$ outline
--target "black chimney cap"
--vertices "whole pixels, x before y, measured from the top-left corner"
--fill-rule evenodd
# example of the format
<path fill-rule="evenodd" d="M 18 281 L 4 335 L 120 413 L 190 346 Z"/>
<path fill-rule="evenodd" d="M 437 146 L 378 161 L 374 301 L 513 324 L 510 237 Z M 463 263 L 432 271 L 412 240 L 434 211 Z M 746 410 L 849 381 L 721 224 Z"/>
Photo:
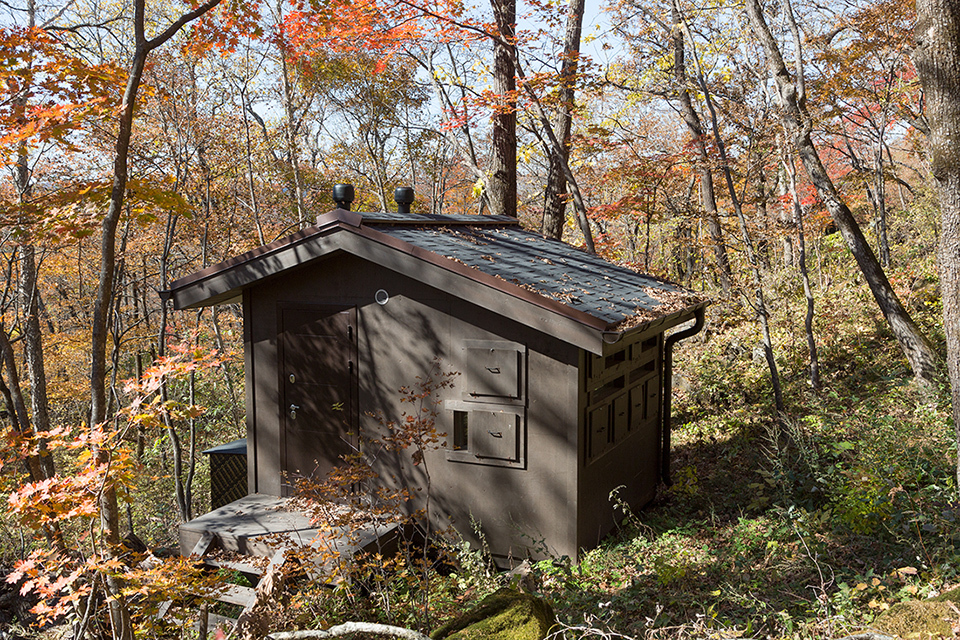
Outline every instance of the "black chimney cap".
<path fill-rule="evenodd" d="M 355 191 L 352 184 L 344 183 L 338 183 L 333 186 L 332 193 L 333 199 L 339 208 L 349 211 L 351 209 L 351 205 L 355 197 Z"/>
<path fill-rule="evenodd" d="M 415 193 L 413 187 L 400 187 L 395 189 L 394 198 L 398 206 L 398 213 L 411 213 L 411 205 L 415 199 Z"/>

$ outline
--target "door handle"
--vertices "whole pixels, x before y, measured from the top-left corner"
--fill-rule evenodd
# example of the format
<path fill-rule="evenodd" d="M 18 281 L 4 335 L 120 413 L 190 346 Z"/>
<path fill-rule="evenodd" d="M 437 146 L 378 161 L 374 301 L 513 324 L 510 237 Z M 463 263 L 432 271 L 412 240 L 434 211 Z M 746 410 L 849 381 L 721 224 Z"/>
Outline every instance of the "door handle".
<path fill-rule="evenodd" d="M 296 419 L 296 413 L 299 408 L 300 408 L 298 405 L 294 404 L 290 404 L 289 409 L 289 414 L 291 419 Z"/>

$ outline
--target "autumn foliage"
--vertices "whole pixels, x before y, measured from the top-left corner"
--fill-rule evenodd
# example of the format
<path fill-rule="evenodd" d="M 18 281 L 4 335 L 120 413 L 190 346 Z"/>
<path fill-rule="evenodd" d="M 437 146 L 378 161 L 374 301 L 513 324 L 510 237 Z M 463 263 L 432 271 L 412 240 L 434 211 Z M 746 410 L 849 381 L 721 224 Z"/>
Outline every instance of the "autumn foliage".
<path fill-rule="evenodd" d="M 595 250 L 609 260 L 687 285 L 718 303 L 683 405 L 709 440 L 757 427 L 743 438 L 768 442 L 757 420 L 806 426 L 772 441 L 810 449 L 756 479 L 756 503 L 745 511 L 787 509 L 783 496 L 795 490 L 804 510 L 847 528 L 855 519 L 900 513 L 912 528 L 895 534 L 912 545 L 955 506 L 928 487 L 941 480 L 934 462 L 912 476 L 898 467 L 891 487 L 836 442 L 816 439 L 803 429 L 823 423 L 851 435 L 861 423 L 859 393 L 905 377 L 902 359 L 886 352 L 892 340 L 847 255 L 823 193 L 805 172 L 758 39 L 737 4 L 618 0 L 604 3 L 604 19 L 588 14 L 576 74 L 562 75 L 566 2 L 539 0 L 522 5 L 513 35 L 499 33 L 490 7 L 443 0 L 133 2 L 120 5 L 99 2 L 9 5 L 0 32 L 0 410 L 3 428 L 0 479 L 7 498 L 0 548 L 10 584 L 39 598 L 34 622 L 69 621 L 77 634 L 130 639 L 133 633 L 170 635 L 176 624 L 151 617 L 165 601 L 186 611 L 215 592 L 215 578 L 170 553 L 179 522 L 206 510 L 207 473 L 200 451 L 245 435 L 241 313 L 236 305 L 174 313 L 160 295 L 172 280 L 306 227 L 332 205 L 331 184 L 353 182 L 359 210 L 393 210 L 393 188 L 414 186 L 416 213 L 489 213 L 492 115 L 517 115 L 518 216 L 527 228 L 542 229 L 548 196 L 565 201 L 562 239 Z M 800 2 L 763 6 L 791 77 L 802 80 L 811 145 L 907 309 L 939 346 L 943 332 L 930 244 L 939 232 L 926 177 L 924 98 L 912 57 L 914 6 L 902 0 L 879 0 L 833 7 Z M 432 395 L 450 382 L 440 371 L 401 392 L 409 409 L 398 424 L 381 418 L 379 432 L 326 483 L 302 482 L 322 527 L 377 522 L 435 532 L 430 513 L 407 511 L 410 490 L 377 473 L 377 452 L 402 452 L 422 490 L 430 491 L 423 451 L 445 445 Z M 450 577 L 433 609 L 422 599 L 435 585 L 438 555 L 416 555 L 411 544 L 401 556 L 375 555 L 356 565 L 327 552 L 342 603 L 325 592 L 290 604 L 332 623 L 370 606 L 369 594 L 408 598 L 392 621 L 420 625 L 463 604 Z M 654 568 L 611 563 L 623 584 L 640 584 L 652 574 L 663 589 L 695 582 L 682 554 L 646 539 Z M 573 118 L 567 164 L 583 200 L 586 228 L 573 214 L 574 188 L 566 176 L 555 194 L 545 186 L 555 153 L 546 126 L 566 112 Z M 546 571 L 552 579 L 612 604 L 613 579 L 588 586 L 560 559 Z M 494 91 L 493 41 L 507 47 L 516 65 L 516 91 Z M 786 410 L 770 409 L 770 372 L 750 363 L 776 364 L 783 376 Z M 847 383 L 870 369 L 865 351 L 885 358 L 895 372 L 858 386 Z M 812 341 L 822 347 L 823 390 L 808 384 Z M 672 499 L 697 497 L 697 471 L 688 467 Z M 818 597 L 829 603 L 858 597 L 821 583 Z M 916 401 L 915 414 L 939 426 L 939 408 Z M 886 461 L 873 439 L 857 450 Z M 565 85 L 577 89 L 571 105 L 562 96 Z M 914 511 L 896 505 L 917 494 Z M 801 530 L 801 516 L 779 523 Z M 635 620 L 659 619 L 646 609 Z"/>

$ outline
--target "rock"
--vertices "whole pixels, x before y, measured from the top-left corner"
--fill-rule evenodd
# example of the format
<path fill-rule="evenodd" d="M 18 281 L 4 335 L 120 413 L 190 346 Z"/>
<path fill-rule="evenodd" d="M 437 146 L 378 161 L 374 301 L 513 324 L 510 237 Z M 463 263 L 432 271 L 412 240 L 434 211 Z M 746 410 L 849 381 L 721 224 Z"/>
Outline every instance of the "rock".
<path fill-rule="evenodd" d="M 895 604 L 877 617 L 872 626 L 877 630 L 897 637 L 921 640 L 930 640 L 943 637 L 953 637 L 953 625 L 959 618 L 951 602 L 938 600 L 910 601 Z"/>
<path fill-rule="evenodd" d="M 515 589 L 503 588 L 483 599 L 473 610 L 434 631 L 431 635 L 432 640 L 544 640 L 555 621 L 554 614 L 549 604 L 544 600 Z"/>

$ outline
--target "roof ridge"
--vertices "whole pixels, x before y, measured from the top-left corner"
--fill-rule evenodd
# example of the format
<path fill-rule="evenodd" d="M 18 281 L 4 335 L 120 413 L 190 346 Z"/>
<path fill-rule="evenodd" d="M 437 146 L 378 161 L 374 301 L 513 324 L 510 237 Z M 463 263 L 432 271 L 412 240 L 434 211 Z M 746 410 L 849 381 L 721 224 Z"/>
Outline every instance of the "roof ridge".
<path fill-rule="evenodd" d="M 432 226 L 436 225 L 453 226 L 513 227 L 519 225 L 519 220 L 510 216 L 498 215 L 464 214 L 434 214 L 379 212 L 372 212 L 370 213 L 362 213 L 362 223 L 366 226 Z"/>

